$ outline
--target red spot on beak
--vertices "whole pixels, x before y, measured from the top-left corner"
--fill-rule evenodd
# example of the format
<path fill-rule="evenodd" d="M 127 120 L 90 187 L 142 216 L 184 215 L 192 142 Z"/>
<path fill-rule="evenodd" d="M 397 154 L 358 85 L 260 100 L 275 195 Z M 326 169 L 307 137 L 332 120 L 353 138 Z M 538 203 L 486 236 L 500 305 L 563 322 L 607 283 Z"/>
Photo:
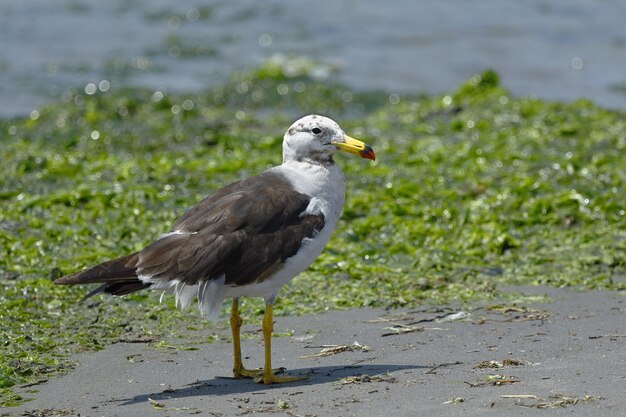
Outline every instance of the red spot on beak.
<path fill-rule="evenodd" d="M 365 148 L 361 151 L 359 153 L 361 157 L 366 159 L 375 160 L 376 158 L 376 156 L 373 150 L 369 145 L 365 145 Z"/>

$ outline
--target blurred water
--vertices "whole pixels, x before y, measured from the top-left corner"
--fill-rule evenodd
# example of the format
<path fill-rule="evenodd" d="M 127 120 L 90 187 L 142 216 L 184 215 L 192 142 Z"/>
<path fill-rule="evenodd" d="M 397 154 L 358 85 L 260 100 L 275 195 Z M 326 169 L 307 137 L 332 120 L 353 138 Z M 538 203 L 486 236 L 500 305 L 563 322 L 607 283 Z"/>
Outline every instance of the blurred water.
<path fill-rule="evenodd" d="M 122 85 L 143 86 L 166 91 L 197 90 L 224 81 L 232 70 L 253 66 L 278 53 L 306 56 L 329 64 L 339 70 L 334 76 L 357 89 L 383 89 L 393 93 L 413 92 L 436 93 L 449 91 L 472 75 L 489 67 L 501 73 L 504 85 L 516 94 L 563 100 L 585 97 L 608 107 L 626 108 L 626 0 L 441 0 L 437 1 L 399 0 L 384 2 L 373 0 L 319 0 L 315 2 L 296 2 L 288 0 L 245 1 L 85 0 L 1 0 L 0 8 L 0 116 L 23 114 L 62 95 L 64 91 L 107 79 L 112 88 Z"/>

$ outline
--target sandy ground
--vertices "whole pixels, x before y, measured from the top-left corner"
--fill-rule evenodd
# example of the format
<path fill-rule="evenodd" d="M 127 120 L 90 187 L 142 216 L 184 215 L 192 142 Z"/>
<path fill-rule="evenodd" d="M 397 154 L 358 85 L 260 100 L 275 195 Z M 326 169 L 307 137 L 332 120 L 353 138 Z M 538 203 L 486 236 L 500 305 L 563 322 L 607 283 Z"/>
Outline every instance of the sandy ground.
<path fill-rule="evenodd" d="M 154 343 L 117 343 L 102 351 L 76 356 L 76 370 L 40 385 L 21 389 L 25 396 L 34 399 L 18 407 L 0 410 L 2 416 L 204 416 L 272 415 L 303 416 L 528 416 L 532 415 L 603 416 L 626 416 L 626 294 L 603 292 L 579 292 L 537 288 L 524 291 L 550 295 L 550 302 L 521 307 L 460 309 L 450 307 L 403 310 L 352 310 L 311 316 L 276 318 L 275 332 L 284 334 L 274 338 L 274 366 L 288 368 L 288 374 L 309 374 L 309 380 L 285 385 L 262 386 L 248 380 L 231 379 L 231 345 L 227 341 L 198 345 L 198 335 L 189 335 L 190 344 L 181 338 L 171 339 L 172 346 L 156 347 Z M 263 351 L 260 335 L 255 327 L 244 326 L 244 353 L 248 367 L 261 365 Z M 328 345 L 338 345 L 325 356 L 318 356 Z"/>

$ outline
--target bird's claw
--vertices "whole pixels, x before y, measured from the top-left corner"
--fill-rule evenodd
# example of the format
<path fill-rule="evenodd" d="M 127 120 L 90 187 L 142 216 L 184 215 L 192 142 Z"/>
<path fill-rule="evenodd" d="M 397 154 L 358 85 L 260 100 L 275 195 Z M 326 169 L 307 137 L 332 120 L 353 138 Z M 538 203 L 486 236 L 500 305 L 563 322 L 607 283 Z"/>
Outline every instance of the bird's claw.
<path fill-rule="evenodd" d="M 242 367 L 238 369 L 233 369 L 234 378 L 237 379 L 256 379 L 263 376 L 264 371 L 262 368 L 252 369 L 246 369 Z M 287 369 L 282 367 L 278 368 L 272 369 L 272 374 L 279 374 L 284 372 Z"/>
<path fill-rule="evenodd" d="M 260 383 L 268 385 L 269 384 L 277 384 L 295 382 L 305 380 L 309 378 L 309 375 L 293 376 L 279 376 L 272 372 L 269 374 L 264 373 L 254 378 L 255 383 Z M 283 370 L 284 372 L 284 368 L 280 368 Z"/>

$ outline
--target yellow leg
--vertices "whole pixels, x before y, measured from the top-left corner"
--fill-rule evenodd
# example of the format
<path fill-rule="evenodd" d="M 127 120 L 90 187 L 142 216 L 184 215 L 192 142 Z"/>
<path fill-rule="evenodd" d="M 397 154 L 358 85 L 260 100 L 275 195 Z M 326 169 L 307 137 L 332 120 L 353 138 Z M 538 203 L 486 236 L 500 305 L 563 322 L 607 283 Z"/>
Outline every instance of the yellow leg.
<path fill-rule="evenodd" d="M 234 363 L 233 370 L 234 378 L 240 379 L 241 378 L 254 378 L 262 375 L 262 369 L 252 370 L 248 370 L 244 368 L 242 360 L 241 350 L 240 331 L 243 321 L 239 313 L 239 302 L 238 298 L 233 298 L 230 320 L 232 334 Z"/>
<path fill-rule="evenodd" d="M 303 380 L 308 378 L 308 376 L 277 376 L 271 366 L 271 337 L 273 330 L 273 308 L 272 304 L 266 304 L 265 312 L 262 324 L 262 328 L 264 337 L 265 349 L 265 360 L 263 374 L 255 378 L 255 382 L 267 384 L 280 383 L 285 383 Z"/>

